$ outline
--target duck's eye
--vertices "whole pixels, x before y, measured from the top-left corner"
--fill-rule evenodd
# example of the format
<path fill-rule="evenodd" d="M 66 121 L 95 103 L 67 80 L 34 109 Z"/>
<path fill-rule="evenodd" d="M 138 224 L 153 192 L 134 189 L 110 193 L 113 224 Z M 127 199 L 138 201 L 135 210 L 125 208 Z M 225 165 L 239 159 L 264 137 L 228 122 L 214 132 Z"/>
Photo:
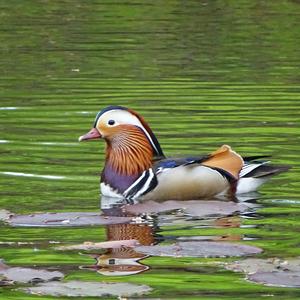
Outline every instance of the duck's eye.
<path fill-rule="evenodd" d="M 109 120 L 108 123 L 108 125 L 112 125 L 111 126 L 115 124 L 115 121 L 113 120 Z"/>

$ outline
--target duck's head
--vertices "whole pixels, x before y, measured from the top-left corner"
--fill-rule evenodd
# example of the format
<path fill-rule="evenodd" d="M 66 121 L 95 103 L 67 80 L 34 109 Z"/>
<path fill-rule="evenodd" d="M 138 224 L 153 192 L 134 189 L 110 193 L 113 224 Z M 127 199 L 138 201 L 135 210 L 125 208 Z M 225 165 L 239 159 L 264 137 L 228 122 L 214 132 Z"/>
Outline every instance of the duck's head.
<path fill-rule="evenodd" d="M 79 141 L 83 141 L 97 139 L 105 139 L 108 144 L 115 143 L 120 145 L 126 142 L 133 142 L 137 140 L 139 136 L 144 136 L 152 148 L 154 156 L 163 156 L 163 153 L 159 143 L 149 126 L 145 121 L 139 114 L 132 110 L 122 106 L 110 106 L 98 112 L 96 116 L 93 127 L 89 132 L 79 138 Z M 130 140 L 129 136 L 131 137 L 131 141 Z"/>

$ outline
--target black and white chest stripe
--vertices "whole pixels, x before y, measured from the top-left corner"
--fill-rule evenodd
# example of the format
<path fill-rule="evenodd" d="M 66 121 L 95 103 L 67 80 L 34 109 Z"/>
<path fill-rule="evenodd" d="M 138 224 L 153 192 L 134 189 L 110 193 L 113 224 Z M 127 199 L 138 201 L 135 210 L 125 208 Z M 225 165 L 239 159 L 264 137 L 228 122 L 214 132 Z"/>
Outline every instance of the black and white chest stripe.
<path fill-rule="evenodd" d="M 152 168 L 149 169 L 144 171 L 138 179 L 128 188 L 124 191 L 123 196 L 127 199 L 135 199 L 142 196 L 146 194 L 152 190 L 156 187 L 158 183 L 157 178 L 152 169 Z"/>

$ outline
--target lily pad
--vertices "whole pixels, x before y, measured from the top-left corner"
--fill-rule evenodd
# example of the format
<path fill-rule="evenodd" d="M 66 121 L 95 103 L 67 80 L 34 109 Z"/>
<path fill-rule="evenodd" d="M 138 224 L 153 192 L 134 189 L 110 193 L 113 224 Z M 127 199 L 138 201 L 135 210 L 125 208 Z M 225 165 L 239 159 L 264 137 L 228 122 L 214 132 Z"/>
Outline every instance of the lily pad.
<path fill-rule="evenodd" d="M 18 267 L 11 267 L 5 264 L 1 261 L 0 262 L 0 276 L 4 278 L 6 283 L 11 281 L 14 282 L 25 283 L 34 282 L 38 282 L 54 280 L 58 280 L 64 277 L 64 274 L 58 271 L 50 271 L 42 269 L 37 269 Z"/>
<path fill-rule="evenodd" d="M 242 213 L 248 210 L 249 210 L 249 206 L 243 203 L 228 202 L 216 201 L 208 201 L 204 203 L 196 203 L 200 201 L 194 201 L 193 203 L 189 203 L 187 206 L 183 206 L 183 209 L 185 213 L 191 216 L 199 217 L 216 216 L 226 216 L 231 215 L 237 213 Z"/>
<path fill-rule="evenodd" d="M 100 213 L 84 212 L 64 212 L 62 213 L 41 213 L 26 215 L 12 215 L 7 221 L 10 225 L 14 226 L 35 227 L 48 227 L 61 226 L 65 227 L 101 225 L 107 225 L 114 224 L 127 223 L 131 221 L 131 217 L 114 217 L 102 215 Z"/>
<path fill-rule="evenodd" d="M 181 257 L 227 257 L 242 256 L 253 255 L 261 253 L 262 249 L 252 246 L 235 243 L 220 242 L 198 241 L 193 241 L 189 242 L 180 242 L 175 244 L 167 245 L 141 246 L 136 247 L 135 250 L 142 253 L 149 255 L 158 256 Z"/>
<path fill-rule="evenodd" d="M 267 285 L 285 287 L 300 287 L 300 272 L 282 271 L 279 271 L 275 272 L 258 272 L 254 274 L 248 276 L 248 279 L 255 282 L 260 283 Z"/>
<path fill-rule="evenodd" d="M 268 285 L 276 286 L 289 287 L 300 287 L 300 258 L 293 258 L 286 260 L 276 258 L 262 259 L 249 258 L 242 261 L 238 261 L 226 264 L 226 269 L 232 270 L 238 272 L 243 272 L 249 275 L 246 277 L 251 281 Z"/>
<path fill-rule="evenodd" d="M 176 241 L 238 241 L 242 240 L 242 239 L 241 235 L 237 234 L 224 234 L 226 235 L 214 236 L 181 236 L 176 238 Z"/>
<path fill-rule="evenodd" d="M 67 246 L 61 246 L 55 248 L 58 250 L 87 250 L 104 249 L 108 249 L 126 247 L 133 247 L 139 245 L 139 241 L 133 239 L 131 240 L 121 240 L 102 242 L 97 243 L 89 242 L 85 242 L 82 244 L 73 245 Z"/>
<path fill-rule="evenodd" d="M 38 285 L 33 287 L 24 288 L 18 289 L 31 294 L 45 295 L 49 295 L 59 297 L 59 296 L 78 297 L 98 297 L 110 295 L 113 296 L 126 296 L 141 295 L 147 293 L 151 291 L 150 287 L 146 285 L 138 285 L 130 283 L 122 282 L 97 282 L 70 281 L 66 282 L 54 282 L 42 283 Z"/>
<path fill-rule="evenodd" d="M 132 205 L 127 205 L 122 208 L 125 212 L 137 215 L 144 213 L 158 213 L 177 210 L 181 210 L 182 212 L 191 216 L 197 217 L 220 216 L 224 216 L 231 215 L 235 213 L 239 213 L 244 212 L 250 209 L 251 204 L 230 202 L 220 201 L 210 200 L 212 201 L 195 200 L 187 201 L 175 201 L 171 200 L 160 203 L 153 201 L 149 201 Z"/>

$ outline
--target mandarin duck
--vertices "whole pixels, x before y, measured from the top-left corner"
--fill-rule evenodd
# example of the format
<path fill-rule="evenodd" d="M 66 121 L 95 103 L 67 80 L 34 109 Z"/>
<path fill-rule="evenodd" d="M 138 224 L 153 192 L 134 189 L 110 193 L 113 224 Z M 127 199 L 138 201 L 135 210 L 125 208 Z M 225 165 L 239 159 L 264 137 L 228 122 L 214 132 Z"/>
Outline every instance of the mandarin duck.
<path fill-rule="evenodd" d="M 287 170 L 288 166 L 278 166 L 270 165 L 268 161 L 258 160 L 267 156 L 255 156 L 243 158 L 228 145 L 224 145 L 215 151 L 207 155 L 179 158 L 166 158 L 156 137 L 144 119 L 139 114 L 132 110 L 121 106 L 109 106 L 98 113 L 95 119 L 93 128 L 86 134 L 80 137 L 79 141 L 99 139 L 104 139 L 106 143 L 106 151 L 105 164 L 101 176 L 100 188 L 103 196 L 122 198 L 129 201 L 135 201 L 154 200 L 158 201 L 169 200 L 186 200 L 217 197 L 221 195 L 231 195 L 255 191 L 262 184 L 272 176 Z"/>

